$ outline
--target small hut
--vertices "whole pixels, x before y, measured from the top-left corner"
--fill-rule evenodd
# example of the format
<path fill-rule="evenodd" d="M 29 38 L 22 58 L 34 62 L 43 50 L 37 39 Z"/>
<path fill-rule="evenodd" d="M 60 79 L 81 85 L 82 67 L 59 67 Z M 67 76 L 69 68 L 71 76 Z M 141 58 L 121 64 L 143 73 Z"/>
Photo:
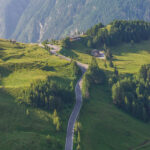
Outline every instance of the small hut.
<path fill-rule="evenodd" d="M 91 55 L 95 57 L 102 58 L 100 59 L 105 59 L 105 57 L 104 50 L 100 50 L 94 49 L 93 51 L 92 49 Z"/>
<path fill-rule="evenodd" d="M 100 53 L 99 55 L 99 50 L 95 49 L 93 51 L 92 49 L 91 55 L 95 57 L 99 57 Z"/>
<path fill-rule="evenodd" d="M 12 39 L 9 41 L 13 44 L 16 44 L 18 42 L 16 40 Z"/>
<path fill-rule="evenodd" d="M 79 36 L 72 36 L 71 38 L 70 36 L 70 41 L 77 41 L 81 39 L 81 37 Z"/>

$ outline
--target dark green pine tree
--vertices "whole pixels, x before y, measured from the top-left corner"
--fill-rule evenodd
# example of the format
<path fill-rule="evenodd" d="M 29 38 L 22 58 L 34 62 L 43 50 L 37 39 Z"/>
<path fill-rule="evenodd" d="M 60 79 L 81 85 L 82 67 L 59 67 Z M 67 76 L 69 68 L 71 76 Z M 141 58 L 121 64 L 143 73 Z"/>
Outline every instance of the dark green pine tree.
<path fill-rule="evenodd" d="M 114 66 L 112 59 L 110 59 L 109 61 L 109 65 L 112 69 Z"/>
<path fill-rule="evenodd" d="M 139 74 L 140 78 L 144 79 L 145 82 L 147 78 L 147 70 L 146 65 L 143 65 L 140 70 Z"/>
<path fill-rule="evenodd" d="M 71 62 L 72 76 L 77 77 L 81 75 L 81 70 L 75 61 L 72 60 Z"/>
<path fill-rule="evenodd" d="M 71 38 L 67 37 L 66 38 L 62 40 L 62 47 L 65 48 L 70 48 L 71 42 L 70 43 L 70 39 Z"/>
<path fill-rule="evenodd" d="M 93 83 L 100 84 L 104 83 L 106 79 L 105 73 L 100 69 L 97 62 L 95 57 L 92 57 L 92 59 L 91 63 L 89 67 L 89 72 Z"/>

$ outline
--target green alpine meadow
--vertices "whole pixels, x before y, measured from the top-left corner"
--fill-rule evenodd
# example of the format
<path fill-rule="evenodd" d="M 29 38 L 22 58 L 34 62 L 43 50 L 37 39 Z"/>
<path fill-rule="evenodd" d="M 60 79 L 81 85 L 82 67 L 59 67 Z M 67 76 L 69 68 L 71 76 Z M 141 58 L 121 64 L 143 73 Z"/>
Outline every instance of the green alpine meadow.
<path fill-rule="evenodd" d="M 150 150 L 150 1 L 148 0 L 80 0 L 4 0 L 0 0 L 0 150 Z"/>

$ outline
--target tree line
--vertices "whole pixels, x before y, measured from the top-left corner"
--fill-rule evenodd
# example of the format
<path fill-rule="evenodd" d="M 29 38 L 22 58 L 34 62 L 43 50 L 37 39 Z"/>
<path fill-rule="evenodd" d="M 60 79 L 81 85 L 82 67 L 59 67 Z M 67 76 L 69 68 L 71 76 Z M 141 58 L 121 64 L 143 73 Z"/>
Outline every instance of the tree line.
<path fill-rule="evenodd" d="M 127 77 L 115 83 L 112 88 L 112 95 L 114 104 L 118 105 L 117 106 L 133 116 L 146 122 L 150 120 L 150 65 L 143 65 L 140 70 L 137 76 L 129 77 L 127 79 Z"/>
<path fill-rule="evenodd" d="M 118 44 L 122 42 L 125 42 L 130 43 L 128 42 L 135 43 L 139 42 L 142 40 L 148 40 L 150 37 L 150 23 L 142 21 L 127 21 L 117 20 L 119 21 L 114 21 L 107 26 L 105 26 L 101 23 L 98 23 L 100 24 L 94 26 L 86 32 L 89 38 L 88 37 L 87 45 L 88 47 L 99 48 L 103 46 L 105 44 L 108 46 L 110 46 Z"/>
<path fill-rule="evenodd" d="M 89 94 L 90 87 L 95 84 L 104 84 L 106 80 L 106 76 L 104 72 L 99 67 L 95 57 L 92 57 L 91 63 L 88 69 L 84 75 L 83 80 L 82 89 L 82 93 L 84 98 L 89 98 L 90 95 Z"/>

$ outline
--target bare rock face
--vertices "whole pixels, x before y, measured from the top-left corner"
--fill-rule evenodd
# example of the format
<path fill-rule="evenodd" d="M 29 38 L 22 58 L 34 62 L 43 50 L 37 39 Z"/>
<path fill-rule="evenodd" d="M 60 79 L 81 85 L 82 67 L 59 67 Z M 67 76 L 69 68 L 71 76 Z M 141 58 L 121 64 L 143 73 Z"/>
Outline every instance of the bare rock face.
<path fill-rule="evenodd" d="M 150 1 L 148 0 L 136 1 L 138 0 L 67 0 L 69 1 L 63 0 L 0 0 L 0 37 L 7 38 L 11 38 L 16 39 L 23 42 L 35 42 L 44 40 L 50 38 L 59 38 L 69 34 L 77 30 L 84 31 L 95 24 L 99 22 L 106 24 L 110 22 L 115 19 L 124 19 L 128 20 L 137 19 L 148 21 L 150 21 Z"/>

